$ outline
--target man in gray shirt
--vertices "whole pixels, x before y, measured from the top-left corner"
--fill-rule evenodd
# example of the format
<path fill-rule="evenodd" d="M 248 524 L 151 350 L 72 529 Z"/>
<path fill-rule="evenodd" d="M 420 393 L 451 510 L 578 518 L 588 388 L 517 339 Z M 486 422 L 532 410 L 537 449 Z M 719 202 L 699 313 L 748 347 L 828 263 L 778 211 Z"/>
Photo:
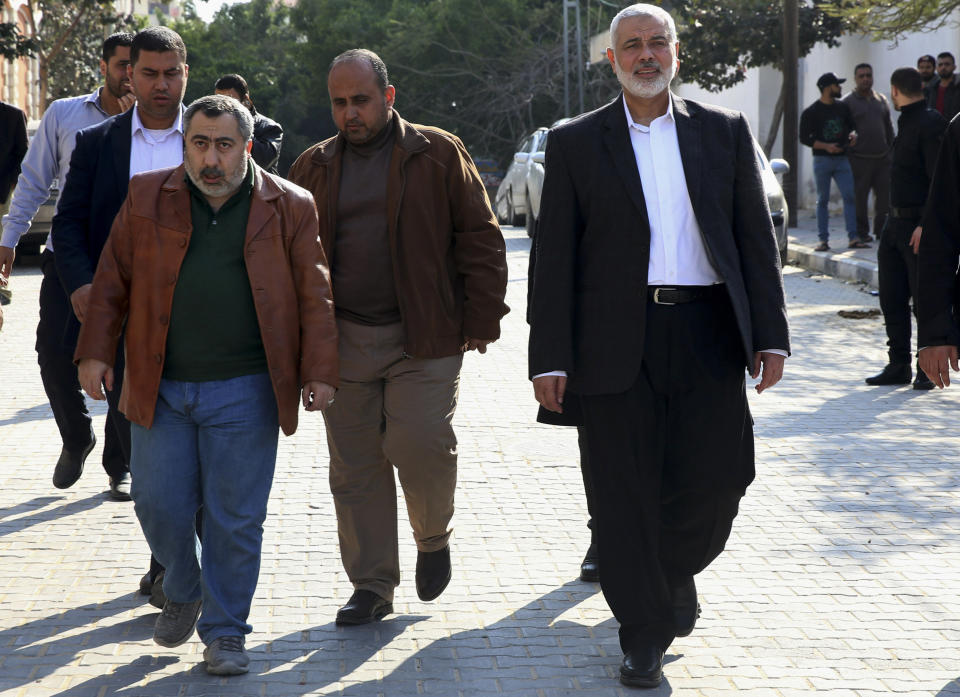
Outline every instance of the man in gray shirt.
<path fill-rule="evenodd" d="M 21 166 L 21 172 L 11 200 L 8 214 L 3 217 L 0 241 L 0 273 L 8 279 L 14 261 L 16 245 L 29 228 L 40 207 L 49 197 L 51 185 L 56 182 L 61 191 L 65 182 L 78 131 L 129 109 L 135 103 L 127 74 L 132 33 L 116 33 L 104 40 L 100 68 L 105 83 L 89 95 L 56 100 L 46 110 Z M 70 351 L 65 346 L 63 340 L 65 326 L 72 309 L 56 270 L 52 241 L 49 236 L 41 260 L 43 275 L 39 299 L 40 309 L 36 347 L 41 376 L 62 440 L 63 445 L 53 476 L 53 484 L 60 489 L 72 486 L 82 474 L 84 461 L 94 447 L 96 440 Z M 105 428 L 103 465 L 109 477 L 111 497 L 120 500 L 129 500 L 129 464 L 109 419 Z"/>
<path fill-rule="evenodd" d="M 868 205 L 869 191 L 875 192 L 873 236 L 878 240 L 888 214 L 890 191 L 890 151 L 894 136 L 888 101 L 884 95 L 873 90 L 873 75 L 870 64 L 862 63 L 855 67 L 855 77 L 856 89 L 841 100 L 848 106 L 856 126 L 857 140 L 847 151 L 854 179 L 857 234 L 861 241 L 871 241 Z"/>

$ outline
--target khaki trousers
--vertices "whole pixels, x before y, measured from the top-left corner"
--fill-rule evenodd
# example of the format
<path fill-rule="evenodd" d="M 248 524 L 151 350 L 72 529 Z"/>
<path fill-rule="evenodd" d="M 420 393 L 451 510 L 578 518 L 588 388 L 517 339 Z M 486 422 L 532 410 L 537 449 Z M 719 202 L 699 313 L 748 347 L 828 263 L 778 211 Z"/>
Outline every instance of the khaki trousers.
<path fill-rule="evenodd" d="M 418 551 L 430 552 L 441 549 L 448 543 L 456 483 L 457 443 L 452 424 L 457 401 L 462 355 L 433 359 L 404 358 L 402 325 L 366 326 L 339 319 L 340 386 L 333 403 L 324 413 L 330 456 L 330 484 L 336 507 L 342 563 L 355 589 L 370 590 L 391 601 L 400 579 L 397 534 L 396 492 L 393 467 L 397 469 Z"/>

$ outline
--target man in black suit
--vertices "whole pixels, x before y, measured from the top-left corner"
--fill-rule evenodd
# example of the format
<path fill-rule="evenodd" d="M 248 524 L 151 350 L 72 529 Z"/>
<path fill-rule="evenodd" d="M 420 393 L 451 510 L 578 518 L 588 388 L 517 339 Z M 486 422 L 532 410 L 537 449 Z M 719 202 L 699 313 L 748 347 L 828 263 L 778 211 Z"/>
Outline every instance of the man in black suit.
<path fill-rule="evenodd" d="M 132 42 L 128 70 L 132 89 L 137 98 L 134 108 L 78 133 L 68 175 L 52 225 L 57 269 L 74 311 L 65 328 L 65 341 L 71 350 L 75 347 L 85 313 L 94 272 L 114 220 L 127 194 L 129 178 L 141 172 L 180 165 L 183 161 L 182 102 L 187 80 L 186 48 L 180 36 L 169 28 L 156 26 L 138 32 Z M 107 390 L 108 414 L 118 433 L 128 463 L 130 449 L 130 424 L 118 409 L 124 370 L 123 342 L 119 343 L 112 389 Z M 150 594 L 162 568 L 151 559 L 151 569 L 141 582 L 141 592 Z M 118 486 L 129 496 L 129 473 Z M 162 595 L 153 592 L 152 603 L 162 606 Z M 168 320 L 161 314 L 160 321 Z"/>
<path fill-rule="evenodd" d="M 919 368 L 941 389 L 950 385 L 949 370 L 959 371 L 958 350 L 960 343 L 960 275 L 957 268 L 960 263 L 960 198 L 956 195 L 960 187 L 960 118 L 954 118 L 947 126 L 940 149 L 925 208 L 922 233 L 919 244 L 917 306 Z"/>
<path fill-rule="evenodd" d="M 28 144 L 26 125 L 26 117 L 23 111 L 13 105 L 0 101 L 0 216 L 6 214 L 7 207 L 11 193 L 16 184 L 20 171 L 20 164 L 27 150 Z"/>
<path fill-rule="evenodd" d="M 752 421 L 746 398 L 744 367 L 759 380 L 758 393 L 780 380 L 790 342 L 778 254 L 750 128 L 744 115 L 676 97 L 668 89 L 678 64 L 675 23 L 663 9 L 650 5 L 631 5 L 613 18 L 608 56 L 624 89 L 622 98 L 553 130 L 548 139 L 531 313 L 530 370 L 538 403 L 560 413 L 567 388 L 578 396 L 595 497 L 601 588 L 618 622 L 624 657 L 619 679 L 629 686 L 654 687 L 661 682 L 663 653 L 675 638 L 692 632 L 699 612 L 694 577 L 722 551 L 743 494 L 754 476 Z"/>

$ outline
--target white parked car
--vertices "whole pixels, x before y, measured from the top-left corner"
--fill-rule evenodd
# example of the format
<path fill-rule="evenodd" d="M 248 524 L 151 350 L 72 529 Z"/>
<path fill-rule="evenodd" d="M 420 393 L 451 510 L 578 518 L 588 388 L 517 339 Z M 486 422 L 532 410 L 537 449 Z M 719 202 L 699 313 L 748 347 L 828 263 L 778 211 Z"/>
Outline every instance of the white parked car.
<path fill-rule="evenodd" d="M 542 154 L 548 128 L 539 128 L 519 142 L 511 164 L 497 190 L 494 203 L 496 215 L 500 223 L 519 226 L 527 224 L 528 233 L 532 233 L 532 227 L 539 209 L 539 189 L 537 193 L 537 206 L 533 216 L 528 215 L 530 196 L 530 188 L 528 177 L 533 167 L 538 167 L 540 173 L 539 184 L 542 188 Z M 540 163 L 536 166 L 533 159 L 534 153 L 540 153 Z"/>

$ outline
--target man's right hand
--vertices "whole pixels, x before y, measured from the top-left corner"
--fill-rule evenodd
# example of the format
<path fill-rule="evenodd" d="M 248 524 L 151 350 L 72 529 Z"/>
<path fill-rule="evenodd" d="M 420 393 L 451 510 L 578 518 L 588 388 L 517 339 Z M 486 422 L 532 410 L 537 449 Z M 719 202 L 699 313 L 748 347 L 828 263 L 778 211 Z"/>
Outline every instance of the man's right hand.
<path fill-rule="evenodd" d="M 86 312 L 92 285 L 88 283 L 80 287 L 70 295 L 70 299 L 74 312 L 80 322 L 82 323 Z"/>
<path fill-rule="evenodd" d="M 824 149 L 827 152 L 831 154 L 839 154 L 845 151 L 842 148 L 836 144 L 832 143 L 827 143 Z"/>
<path fill-rule="evenodd" d="M 536 400 L 546 409 L 557 413 L 562 413 L 562 404 L 566 387 L 567 377 L 561 376 L 548 375 L 539 377 L 533 379 L 533 385 Z"/>
<path fill-rule="evenodd" d="M 15 249 L 10 247 L 0 246 L 0 285 L 7 285 L 14 261 L 15 257 Z"/>
<path fill-rule="evenodd" d="M 122 113 L 126 112 L 133 106 L 136 101 L 136 97 L 131 91 L 125 94 L 118 98 L 118 102 L 121 112 Z"/>
<path fill-rule="evenodd" d="M 920 368 L 935 385 L 941 389 L 950 385 L 949 370 L 960 371 L 960 364 L 958 364 L 958 346 L 946 345 L 926 347 L 920 350 L 918 363 Z"/>
<path fill-rule="evenodd" d="M 78 366 L 78 378 L 81 385 L 88 395 L 95 400 L 104 400 L 105 396 L 102 390 L 104 383 L 108 391 L 112 391 L 114 386 L 114 377 L 113 368 L 107 364 L 96 359 L 82 359 Z"/>

